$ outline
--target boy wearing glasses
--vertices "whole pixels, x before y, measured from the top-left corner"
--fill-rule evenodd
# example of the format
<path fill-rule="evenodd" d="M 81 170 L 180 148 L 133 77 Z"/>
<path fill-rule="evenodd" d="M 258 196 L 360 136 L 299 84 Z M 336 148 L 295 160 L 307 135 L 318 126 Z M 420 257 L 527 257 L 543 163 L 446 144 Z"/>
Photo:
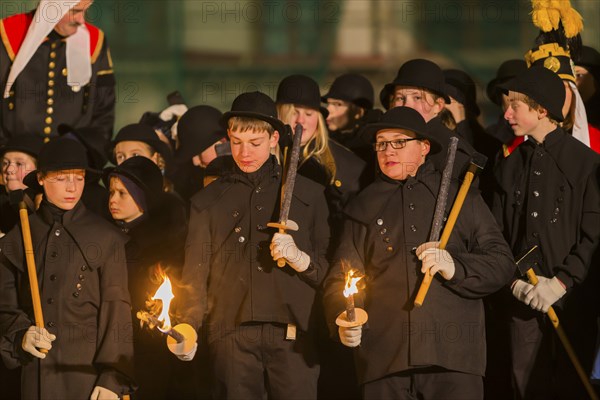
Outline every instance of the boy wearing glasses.
<path fill-rule="evenodd" d="M 359 194 L 346 208 L 347 224 L 331 270 L 324 284 L 325 312 L 331 331 L 344 345 L 355 348 L 358 377 L 365 399 L 394 398 L 398 399 L 483 398 L 482 376 L 485 370 L 485 328 L 482 297 L 499 289 L 512 277 L 514 266 L 509 249 L 480 195 L 470 192 L 445 250 L 438 249 L 439 242 L 428 242 L 441 177 L 428 158 L 442 147 L 426 129 L 425 120 L 416 110 L 406 107 L 396 107 L 385 113 L 380 122 L 366 126 L 366 132 L 374 136 L 380 174 L 378 179 Z M 356 304 L 368 311 L 368 325 L 352 328 L 337 328 L 334 322 L 346 306 L 343 295 L 344 279 L 339 263 L 343 259 L 365 276 L 365 289 L 355 296 Z M 426 270 L 435 275 L 427 297 L 421 308 L 413 308 L 414 298 Z M 449 196 L 448 212 L 458 188 L 452 184 Z"/>

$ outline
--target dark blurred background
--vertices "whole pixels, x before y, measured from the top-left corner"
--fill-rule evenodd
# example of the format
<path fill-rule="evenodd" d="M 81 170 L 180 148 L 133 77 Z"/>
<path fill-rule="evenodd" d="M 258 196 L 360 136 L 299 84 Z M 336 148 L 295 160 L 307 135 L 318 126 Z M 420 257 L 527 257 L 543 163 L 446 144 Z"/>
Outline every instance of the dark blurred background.
<path fill-rule="evenodd" d="M 116 130 L 126 124 L 137 121 L 144 111 L 159 111 L 167 106 L 165 95 L 178 88 L 189 105 L 209 104 L 226 111 L 237 94 L 258 89 L 274 97 L 279 80 L 290 73 L 305 73 L 316 79 L 324 92 L 338 74 L 351 71 L 363 73 L 371 79 L 378 93 L 383 84 L 393 79 L 400 65 L 406 60 L 419 57 L 432 59 L 445 68 L 460 68 L 471 74 L 479 86 L 478 100 L 483 111 L 482 118 L 485 124 L 496 117 L 496 111 L 484 95 L 485 84 L 493 78 L 500 63 L 506 59 L 519 58 L 532 46 L 537 32 L 531 22 L 529 0 L 471 0 L 457 1 L 435 0 L 408 1 L 398 0 L 323 0 L 206 1 L 190 0 L 95 0 L 87 18 L 105 31 L 112 51 L 118 87 Z M 600 48 L 600 0 L 571 0 L 572 4 L 584 17 L 583 43 Z M 38 1 L 1 0 L 0 17 L 33 9 Z"/>

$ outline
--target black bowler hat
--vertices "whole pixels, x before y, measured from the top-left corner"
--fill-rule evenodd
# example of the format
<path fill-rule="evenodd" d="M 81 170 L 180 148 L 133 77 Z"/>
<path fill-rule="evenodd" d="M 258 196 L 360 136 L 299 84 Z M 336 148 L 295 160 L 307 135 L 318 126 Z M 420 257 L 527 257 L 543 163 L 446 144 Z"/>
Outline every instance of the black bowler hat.
<path fill-rule="evenodd" d="M 37 159 L 40 151 L 43 145 L 43 138 L 39 136 L 35 135 L 18 135 L 9 139 L 4 146 L 0 147 L 0 157 L 2 157 L 5 153 L 13 151 L 17 152 L 21 152 L 29 155 Z"/>
<path fill-rule="evenodd" d="M 30 172 L 23 180 L 24 184 L 30 188 L 40 190 L 41 188 L 37 180 L 37 172 L 46 173 L 56 171 L 65 170 L 82 169 L 86 171 L 85 179 L 89 182 L 96 181 L 100 176 L 100 171 L 90 168 L 89 165 L 85 147 L 77 141 L 67 138 L 60 137 L 50 141 L 42 146 L 38 157 L 37 170 Z"/>
<path fill-rule="evenodd" d="M 171 150 L 167 144 L 161 141 L 152 127 L 148 125 L 140 123 L 136 123 L 125 126 L 121 129 L 113 140 L 113 145 L 111 153 L 113 158 L 111 161 L 116 164 L 114 157 L 114 149 L 118 143 L 126 141 L 137 141 L 145 143 L 149 145 L 163 157 L 168 164 L 172 156 Z"/>
<path fill-rule="evenodd" d="M 60 124 L 57 129 L 60 136 L 75 140 L 81 143 L 86 149 L 91 168 L 98 169 L 98 170 L 102 169 L 108 160 L 104 135 L 100 130 L 90 127 L 74 128 L 66 124 Z"/>
<path fill-rule="evenodd" d="M 576 84 L 575 72 L 574 72 L 569 50 L 566 49 L 557 43 L 546 43 L 548 44 L 543 44 L 531 50 L 525 54 L 525 60 L 528 67 L 539 66 L 546 68 L 559 75 L 561 79 L 568 80 Z"/>
<path fill-rule="evenodd" d="M 189 161 L 195 156 L 200 154 L 218 141 L 225 137 L 227 132 L 226 128 L 221 123 L 222 113 L 214 107 L 203 105 L 190 108 L 186 111 L 179 120 L 177 130 L 178 134 L 179 146 L 175 153 L 175 158 L 181 161 Z"/>
<path fill-rule="evenodd" d="M 380 93 L 380 103 L 387 109 L 389 109 L 389 101 L 394 92 L 396 86 L 400 86 L 413 87 L 427 90 L 444 98 L 445 102 L 449 104 L 450 100 L 446 92 L 446 86 L 443 72 L 437 64 L 429 60 L 421 59 L 414 59 L 404 63 L 400 68 L 396 77 L 391 83 L 386 84 Z"/>
<path fill-rule="evenodd" d="M 392 108 L 382 115 L 381 119 L 375 123 L 365 125 L 361 134 L 375 136 L 376 132 L 386 129 L 401 129 L 411 131 L 420 139 L 427 139 L 430 143 L 430 155 L 441 151 L 441 146 L 433 136 L 428 132 L 426 123 L 420 113 L 413 109 L 408 107 L 401 106 Z"/>
<path fill-rule="evenodd" d="M 449 69 L 443 71 L 446 83 L 448 85 L 447 90 L 448 94 L 458 102 L 464 106 L 468 113 L 475 116 L 480 116 L 480 110 L 477 104 L 476 97 L 476 86 L 474 81 L 466 72 L 455 69 Z"/>
<path fill-rule="evenodd" d="M 530 68 L 519 74 L 515 78 L 498 87 L 506 94 L 510 91 L 512 91 L 524 94 L 546 109 L 551 117 L 558 122 L 562 122 L 564 118 L 562 111 L 566 95 L 565 88 L 562 79 L 555 73 L 544 67 L 537 66 Z"/>
<path fill-rule="evenodd" d="M 492 102 L 499 106 L 501 105 L 501 98 L 498 86 L 513 78 L 518 74 L 526 70 L 527 69 L 527 65 L 525 61 L 521 59 L 511 59 L 503 62 L 497 70 L 496 77 L 489 82 L 486 89 L 487 96 Z"/>
<path fill-rule="evenodd" d="M 309 77 L 304 75 L 290 75 L 283 79 L 278 86 L 276 97 L 276 104 L 292 104 L 307 107 L 321 112 L 326 119 L 329 113 L 325 108 L 321 106 L 321 99 L 319 86 L 316 81 Z"/>
<path fill-rule="evenodd" d="M 322 97 L 322 101 L 326 103 L 328 98 L 350 102 L 358 106 L 369 110 L 373 108 L 374 104 L 374 90 L 370 81 L 362 75 L 353 73 L 347 73 L 336 78 L 332 84 L 327 94 Z"/>
<path fill-rule="evenodd" d="M 277 114 L 276 106 L 272 99 L 267 95 L 261 92 L 256 91 L 254 92 L 248 92 L 240 94 L 232 103 L 231 111 L 225 112 L 221 120 L 226 127 L 230 118 L 235 117 L 242 117 L 256 119 L 264 121 L 268 123 L 277 131 L 282 134 L 284 130 L 284 123 L 278 119 Z"/>
<path fill-rule="evenodd" d="M 131 181 L 143 191 L 146 202 L 151 210 L 161 203 L 164 195 L 163 186 L 163 177 L 160 168 L 153 162 L 149 158 L 137 156 L 126 160 L 118 166 L 105 168 L 103 174 L 102 178 L 106 187 L 110 188 L 110 178 L 113 176 L 123 176 Z"/>

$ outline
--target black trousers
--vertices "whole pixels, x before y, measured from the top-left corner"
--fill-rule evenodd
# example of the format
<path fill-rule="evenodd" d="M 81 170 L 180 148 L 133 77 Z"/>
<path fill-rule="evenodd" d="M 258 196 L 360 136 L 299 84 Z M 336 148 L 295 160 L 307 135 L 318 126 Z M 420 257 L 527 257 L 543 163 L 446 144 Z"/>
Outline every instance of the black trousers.
<path fill-rule="evenodd" d="M 545 315 L 538 313 L 532 317 L 524 318 L 528 314 L 516 312 L 510 320 L 512 370 L 513 385 L 516 399 L 530 400 L 577 399 L 587 399 L 588 397 L 581 382 L 549 320 Z M 582 366 L 587 374 L 591 369 L 594 345 L 587 336 L 591 329 L 582 328 L 570 330 L 569 317 L 559 313 L 561 324 L 575 351 Z"/>
<path fill-rule="evenodd" d="M 363 384 L 363 399 L 368 400 L 382 400 L 386 399 L 401 400 L 478 400 L 483 399 L 483 382 L 481 376 L 446 370 L 442 368 L 426 368 L 390 375 L 378 380 Z"/>
<path fill-rule="evenodd" d="M 313 338 L 298 331 L 296 340 L 286 340 L 286 325 L 267 323 L 243 324 L 232 331 L 212 334 L 208 345 L 213 371 L 213 398 L 221 399 L 316 399 L 319 370 Z"/>

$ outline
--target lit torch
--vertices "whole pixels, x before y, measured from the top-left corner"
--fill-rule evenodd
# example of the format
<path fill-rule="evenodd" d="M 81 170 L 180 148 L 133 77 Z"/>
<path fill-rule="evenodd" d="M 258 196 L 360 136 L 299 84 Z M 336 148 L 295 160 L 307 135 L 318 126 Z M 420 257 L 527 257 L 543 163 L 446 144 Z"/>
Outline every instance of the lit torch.
<path fill-rule="evenodd" d="M 167 346 L 171 352 L 177 355 L 189 355 L 192 351 L 195 353 L 196 344 L 198 339 L 196 330 L 190 325 L 185 323 L 181 323 L 172 328 L 169 312 L 171 302 L 174 298 L 171 282 L 167 275 L 163 272 L 159 270 L 159 274 L 162 278 L 162 283 L 151 298 L 155 303 L 160 301 L 161 310 L 158 317 L 150 312 L 140 311 L 137 313 L 137 317 L 142 323 L 147 323 L 152 330 L 155 327 L 167 335 Z M 193 355 L 187 361 L 193 359 Z"/>
<path fill-rule="evenodd" d="M 343 294 L 346 299 L 346 316 L 349 322 L 354 322 L 356 317 L 355 315 L 354 294 L 358 294 L 357 282 L 361 280 L 363 276 L 356 276 L 356 270 L 351 270 L 346 273 L 346 282 Z"/>
<path fill-rule="evenodd" d="M 150 298 L 155 301 L 161 301 L 162 304 L 161 311 L 158 317 L 146 311 L 141 311 L 137 312 L 137 318 L 141 321 L 147 323 L 151 329 L 155 327 L 162 332 L 175 339 L 178 343 L 183 341 L 184 339 L 183 335 L 172 328 L 169 314 L 169 310 L 171 302 L 174 298 L 174 296 L 170 279 L 163 272 L 163 282 L 156 291 L 156 293 Z"/>
<path fill-rule="evenodd" d="M 347 261 L 341 260 L 341 266 L 342 270 L 345 275 L 345 286 L 343 292 L 345 299 L 345 312 L 339 315 L 335 322 L 339 326 L 350 327 L 362 325 L 367 322 L 368 316 L 365 310 L 359 308 L 355 308 L 354 299 L 354 295 L 358 293 L 357 283 L 365 276 L 360 276 L 356 270 L 352 269 Z"/>

